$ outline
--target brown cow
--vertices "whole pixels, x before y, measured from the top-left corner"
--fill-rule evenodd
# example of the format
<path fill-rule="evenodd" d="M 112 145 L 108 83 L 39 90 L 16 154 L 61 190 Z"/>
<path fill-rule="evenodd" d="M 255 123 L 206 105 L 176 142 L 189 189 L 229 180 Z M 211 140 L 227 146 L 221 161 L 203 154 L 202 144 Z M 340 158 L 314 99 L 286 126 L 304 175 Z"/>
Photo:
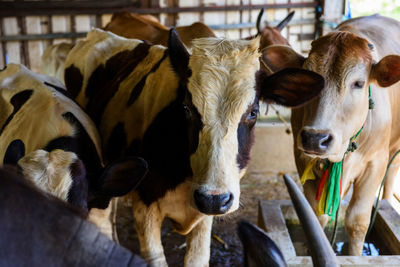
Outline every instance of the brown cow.
<path fill-rule="evenodd" d="M 312 159 L 316 161 L 310 174 L 316 176 L 317 180 L 308 180 L 304 185 L 304 191 L 313 208 L 317 208 L 316 193 L 317 187 L 324 168 L 322 163 L 325 158 L 332 162 L 340 162 L 345 154 L 341 197 L 347 193 L 352 183 L 353 193 L 346 215 L 345 224 L 349 239 L 349 255 L 360 255 L 370 219 L 371 210 L 376 192 L 383 178 L 388 161 L 400 147 L 400 131 L 398 105 L 400 94 L 400 56 L 394 55 L 400 53 L 400 23 L 395 20 L 377 15 L 348 20 L 338 26 L 336 30 L 314 41 L 308 59 L 298 55 L 290 47 L 272 46 L 267 49 L 266 63 L 274 72 L 284 67 L 301 66 L 305 69 L 314 71 L 324 76 L 326 86 L 321 96 L 303 107 L 292 111 L 292 124 L 294 136 L 294 148 L 297 167 L 300 174 L 305 173 L 305 168 Z M 395 174 L 400 164 L 400 158 L 395 158 L 389 173 L 385 197 L 390 197 Z M 350 140 L 364 126 L 356 141 L 360 145 L 357 151 L 346 153 Z M 369 85 L 371 89 L 371 97 L 375 103 L 375 109 L 369 109 Z M 319 217 L 321 224 L 325 226 L 329 218 L 324 214 Z"/>
<path fill-rule="evenodd" d="M 167 47 L 169 32 L 169 28 L 161 24 L 155 17 L 148 15 L 140 15 L 131 13 L 126 11 L 124 12 L 120 12 L 114 13 L 109 23 L 105 26 L 104 30 L 110 31 L 116 34 L 124 37 L 149 41 L 154 44 L 160 44 Z M 196 38 L 209 37 L 215 37 L 215 35 L 209 27 L 199 21 L 188 26 L 180 26 L 176 27 L 179 36 L 182 41 L 187 47 L 191 47 L 191 41 Z"/>
<path fill-rule="evenodd" d="M 289 43 L 287 39 L 283 36 L 282 36 L 281 32 L 283 29 L 290 21 L 293 17 L 295 13 L 295 11 L 290 12 L 277 26 L 273 27 L 269 26 L 267 21 L 263 29 L 260 28 L 260 23 L 262 15 L 264 11 L 264 9 L 262 9 L 258 17 L 257 22 L 257 26 L 258 34 L 256 34 L 261 36 L 260 41 L 260 48 L 261 50 L 266 47 L 272 45 L 280 44 L 283 45 L 289 45 Z"/>

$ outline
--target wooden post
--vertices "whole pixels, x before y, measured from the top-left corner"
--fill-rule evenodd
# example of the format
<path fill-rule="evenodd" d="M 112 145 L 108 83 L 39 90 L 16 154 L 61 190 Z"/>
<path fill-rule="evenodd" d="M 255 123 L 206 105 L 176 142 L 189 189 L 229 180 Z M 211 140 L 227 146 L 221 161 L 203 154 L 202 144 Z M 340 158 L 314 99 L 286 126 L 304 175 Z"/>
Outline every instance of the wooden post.
<path fill-rule="evenodd" d="M 43 42 L 41 41 L 27 41 L 27 48 L 29 52 L 27 60 L 29 60 L 29 66 L 31 70 L 35 72 L 39 72 L 40 71 L 41 61 L 41 56 L 43 52 Z M 26 22 L 26 33 L 29 34 L 40 34 L 41 32 L 40 17 L 35 16 L 35 17 L 31 16 L 33 17 L 27 17 L 25 18 Z"/>
<path fill-rule="evenodd" d="M 6 55 L 8 58 L 8 62 L 17 63 L 22 63 L 20 55 L 21 55 L 20 42 L 16 41 L 12 41 L 14 42 L 7 42 L 6 45 Z M 19 30 L 17 21 L 16 17 L 8 17 L 3 19 L 3 29 L 4 35 L 14 35 L 19 34 Z"/>

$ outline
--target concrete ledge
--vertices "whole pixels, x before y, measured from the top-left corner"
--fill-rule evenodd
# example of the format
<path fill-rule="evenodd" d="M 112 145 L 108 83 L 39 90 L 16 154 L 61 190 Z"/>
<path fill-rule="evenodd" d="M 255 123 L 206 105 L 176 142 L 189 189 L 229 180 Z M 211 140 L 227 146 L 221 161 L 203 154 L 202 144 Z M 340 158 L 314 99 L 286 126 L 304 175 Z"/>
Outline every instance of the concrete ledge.
<path fill-rule="evenodd" d="M 262 173 L 267 172 L 296 172 L 296 169 L 293 152 L 293 141 L 292 134 L 287 134 L 285 125 L 283 123 L 257 122 L 255 129 L 255 142 L 251 152 L 251 156 L 248 168 L 248 172 Z"/>

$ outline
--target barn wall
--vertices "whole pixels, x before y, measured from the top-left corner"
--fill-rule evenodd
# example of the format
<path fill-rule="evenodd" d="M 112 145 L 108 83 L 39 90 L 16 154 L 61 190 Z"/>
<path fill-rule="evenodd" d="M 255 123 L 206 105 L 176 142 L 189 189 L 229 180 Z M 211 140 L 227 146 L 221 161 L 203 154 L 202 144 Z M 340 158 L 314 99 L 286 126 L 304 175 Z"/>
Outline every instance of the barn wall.
<path fill-rule="evenodd" d="M 83 37 L 90 28 L 105 26 L 114 11 L 128 8 L 132 11 L 144 13 L 152 13 L 159 17 L 160 21 L 168 26 L 175 26 L 191 24 L 196 21 L 202 21 L 213 28 L 218 36 L 232 38 L 243 38 L 256 33 L 254 25 L 261 6 L 267 7 L 263 20 L 267 20 L 271 25 L 275 25 L 292 10 L 296 10 L 296 14 L 290 26 L 284 29 L 283 33 L 289 40 L 292 46 L 300 53 L 306 53 L 310 46 L 310 41 L 315 31 L 315 7 L 318 1 L 306 0 L 155 0 L 135 1 L 127 0 L 107 1 L 103 0 L 93 1 L 94 8 L 87 7 L 87 1 L 65 1 L 61 0 L 55 1 L 44 0 L 30 1 L 33 6 L 26 6 L 27 1 L 16 1 L 0 1 L 0 68 L 9 62 L 13 62 L 25 64 L 34 71 L 40 71 L 40 57 L 47 46 L 64 41 L 73 43 Z M 275 8 L 278 4 L 282 6 L 291 5 L 296 8 Z M 204 10 L 197 10 L 193 7 L 203 7 Z M 169 8 L 167 13 L 162 13 L 165 8 Z M 226 7 L 231 10 L 224 10 L 220 7 Z M 42 9 L 35 6 L 43 4 Z M 298 7 L 303 4 L 309 7 Z M 185 7 L 192 10 L 183 10 Z M 13 2 L 16 6 L 10 6 Z"/>

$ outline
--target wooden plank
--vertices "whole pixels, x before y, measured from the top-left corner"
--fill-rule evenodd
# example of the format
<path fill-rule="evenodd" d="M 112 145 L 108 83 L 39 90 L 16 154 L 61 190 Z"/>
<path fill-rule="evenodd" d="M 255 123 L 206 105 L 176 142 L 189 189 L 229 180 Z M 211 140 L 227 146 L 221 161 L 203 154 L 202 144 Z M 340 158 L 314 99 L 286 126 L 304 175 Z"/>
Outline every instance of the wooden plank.
<path fill-rule="evenodd" d="M 379 204 L 379 207 L 375 222 L 374 229 L 379 229 L 379 234 L 382 239 L 386 244 L 391 244 L 387 247 L 391 250 L 392 254 L 399 255 L 400 253 L 400 216 L 394 209 L 386 199 L 382 199 Z"/>
<path fill-rule="evenodd" d="M 76 38 L 85 37 L 87 34 L 86 30 L 85 32 L 80 32 L 72 33 L 68 32 L 64 33 L 59 33 L 39 34 L 32 34 L 20 35 L 20 34 L 5 36 L 0 36 L 0 42 L 2 42 L 7 41 L 7 42 L 11 41 L 32 40 L 48 40 L 55 39 L 72 38 Z"/>
<path fill-rule="evenodd" d="M 259 201 L 258 223 L 259 227 L 265 230 L 270 238 L 275 241 L 278 246 L 281 250 L 286 260 L 287 261 L 291 259 L 296 257 L 296 252 L 290 237 L 288 230 L 286 226 L 285 218 L 283 216 L 281 208 L 279 204 L 272 203 L 268 201 Z"/>
<path fill-rule="evenodd" d="M 199 12 L 189 12 L 187 13 L 180 13 L 178 16 L 176 25 L 178 26 L 189 25 L 195 22 L 201 21 L 200 20 L 200 16 Z M 199 0 L 180 0 L 179 2 L 179 6 L 182 7 L 189 7 L 198 6 L 200 5 Z"/>
<path fill-rule="evenodd" d="M 69 16 L 52 16 L 52 27 L 51 31 L 54 33 L 62 33 L 69 32 L 71 27 L 70 26 L 70 20 Z M 53 42 L 53 43 L 70 42 L 69 40 L 65 39 L 58 39 Z"/>
<path fill-rule="evenodd" d="M 287 231 L 286 220 L 294 219 L 293 208 L 290 200 L 270 200 L 259 202 L 259 214 L 258 223 L 277 244 L 281 249 L 289 267 L 313 267 L 311 256 L 296 256 L 296 252 L 288 251 L 285 249 L 288 247 L 294 247 L 290 237 L 279 234 Z M 385 243 L 395 246 L 397 250 L 400 234 L 400 216 L 386 200 L 383 200 L 380 205 L 374 228 L 379 229 L 379 233 Z M 338 264 L 343 267 L 387 267 L 400 266 L 400 255 L 385 256 L 337 256 Z M 400 254 L 399 252 L 393 251 L 396 254 Z"/>
<path fill-rule="evenodd" d="M 5 42 L 0 42 L 0 68 L 2 69 L 6 64 L 6 58 L 5 60 L 6 51 Z M 0 38 L 3 34 L 3 20 L 4 19 L 0 18 Z"/>
<path fill-rule="evenodd" d="M 79 32 L 86 32 L 90 31 L 91 27 L 91 25 L 90 16 L 86 15 L 77 15 L 75 18 L 76 27 L 76 31 Z"/>
<path fill-rule="evenodd" d="M 0 1 L 0 17 L 9 17 L 11 13 L 16 16 L 31 15 L 43 15 L 78 14 L 94 14 L 113 13 L 118 11 L 127 10 L 135 13 L 146 14 L 172 13 L 191 12 L 214 12 L 229 11 L 252 10 L 257 10 L 256 12 L 262 8 L 270 9 L 289 8 L 316 7 L 319 1 L 278 4 L 258 4 L 246 5 L 224 6 L 216 6 L 212 5 L 208 6 L 192 7 L 167 7 L 163 8 L 159 7 L 147 8 L 141 8 L 135 7 L 135 3 L 121 3 L 121 1 L 103 1 L 99 2 L 93 1 L 79 1 L 75 2 L 57 1 L 46 2 L 40 1 L 25 1 L 17 3 Z"/>
<path fill-rule="evenodd" d="M 35 72 L 39 72 L 40 71 L 41 61 L 41 56 L 43 52 L 43 43 L 40 41 L 28 41 L 27 44 L 29 55 L 28 59 L 30 63 L 30 69 Z M 41 34 L 40 17 L 25 17 L 26 21 L 27 27 L 26 29 L 28 34 Z"/>
<path fill-rule="evenodd" d="M 389 267 L 400 266 L 400 256 L 337 256 L 338 263 L 342 267 Z M 302 257 L 297 257 L 293 258 L 287 262 L 288 267 L 313 267 L 311 256 L 304 256 Z"/>
<path fill-rule="evenodd" d="M 21 41 L 20 44 L 20 48 L 21 56 L 20 54 L 21 59 L 21 63 L 30 68 L 29 53 L 28 47 L 28 43 L 25 41 Z M 18 28 L 20 29 L 20 33 L 23 35 L 26 34 L 26 24 L 25 17 L 17 17 Z"/>
<path fill-rule="evenodd" d="M 20 47 L 20 43 L 16 41 L 12 42 L 7 42 L 6 45 L 6 57 L 8 58 L 8 62 L 17 63 L 21 63 L 21 59 L 20 54 L 21 54 Z M 19 34 L 19 30 L 17 20 L 16 18 L 4 18 L 3 20 L 4 26 L 3 24 L 4 35 L 14 35 Z"/>

